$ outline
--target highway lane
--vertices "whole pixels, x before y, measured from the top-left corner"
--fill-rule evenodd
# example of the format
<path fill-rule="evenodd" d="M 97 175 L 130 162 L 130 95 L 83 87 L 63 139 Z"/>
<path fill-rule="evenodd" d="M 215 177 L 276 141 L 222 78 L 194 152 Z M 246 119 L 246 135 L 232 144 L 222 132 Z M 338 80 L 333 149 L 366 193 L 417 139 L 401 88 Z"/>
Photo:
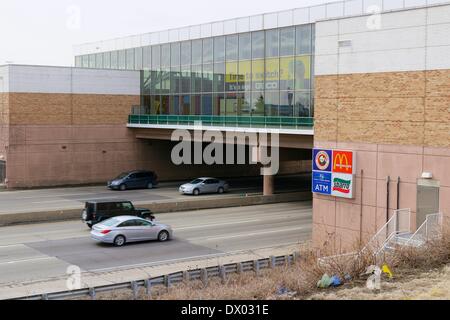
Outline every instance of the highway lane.
<path fill-rule="evenodd" d="M 4 285 L 13 283 L 32 282 L 65 275 L 68 267 L 72 265 L 78 266 L 84 271 L 96 272 L 126 268 L 146 264 L 155 264 L 197 257 L 213 257 L 214 255 L 261 248 L 300 243 L 310 240 L 312 225 L 312 202 L 299 202 L 238 208 L 229 208 L 161 214 L 156 219 L 173 226 L 176 238 L 166 243 L 150 242 L 128 245 L 122 248 L 118 248 L 96 243 L 90 239 L 88 229 L 80 222 L 76 221 L 16 226 L 0 228 L 0 284 Z"/>
<path fill-rule="evenodd" d="M 159 201 L 166 201 L 190 198 L 191 197 L 178 194 L 178 188 L 182 182 L 171 183 L 162 183 L 158 188 L 151 190 L 133 190 L 122 192 L 112 191 L 103 186 L 85 187 L 43 189 L 15 191 L 6 191 L 0 192 L 0 214 L 29 212 L 50 211 L 81 208 L 86 200 L 103 199 L 130 200 L 137 204 Z M 310 175 L 296 175 L 294 176 L 284 176 L 276 178 L 276 191 L 301 191 L 310 189 Z M 246 193 L 258 193 L 262 192 L 262 177 L 251 178 L 230 179 L 231 190 L 229 194 L 224 196 L 231 196 Z M 201 197 L 210 197 L 207 195 Z"/>

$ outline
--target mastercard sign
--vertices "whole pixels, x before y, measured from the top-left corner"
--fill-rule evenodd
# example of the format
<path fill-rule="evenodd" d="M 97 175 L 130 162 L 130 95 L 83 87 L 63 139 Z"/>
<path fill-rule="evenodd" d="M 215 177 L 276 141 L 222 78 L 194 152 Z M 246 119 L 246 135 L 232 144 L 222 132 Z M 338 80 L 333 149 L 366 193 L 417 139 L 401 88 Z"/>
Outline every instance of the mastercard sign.
<path fill-rule="evenodd" d="M 313 154 L 313 184 L 312 182 L 313 193 L 351 199 L 354 199 L 354 189 L 356 169 L 356 165 L 355 152 L 351 151 L 318 149 L 314 149 Z"/>

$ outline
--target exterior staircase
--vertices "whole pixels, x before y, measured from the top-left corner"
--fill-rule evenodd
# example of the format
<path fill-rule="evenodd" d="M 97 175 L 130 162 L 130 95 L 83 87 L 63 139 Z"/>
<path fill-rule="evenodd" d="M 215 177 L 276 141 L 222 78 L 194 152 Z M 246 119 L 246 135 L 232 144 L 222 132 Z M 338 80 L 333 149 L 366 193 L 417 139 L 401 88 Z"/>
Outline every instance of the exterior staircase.
<path fill-rule="evenodd" d="M 406 246 L 416 248 L 422 247 L 430 241 L 438 239 L 442 234 L 442 218 L 444 216 L 440 213 L 428 215 L 424 223 L 414 233 L 411 229 L 411 209 L 402 209 L 396 211 L 389 221 L 381 228 L 362 250 L 355 252 L 318 259 L 320 264 L 325 264 L 329 261 L 337 259 L 350 262 L 364 254 L 368 253 L 373 254 L 377 263 L 382 263 L 385 255 L 393 252 L 398 249 Z"/>
<path fill-rule="evenodd" d="M 398 249 L 404 247 L 420 248 L 427 244 L 430 241 L 438 239 L 441 235 L 442 229 L 442 214 L 440 213 L 428 215 L 425 221 L 415 232 L 411 232 L 410 227 L 411 210 L 409 209 L 397 210 L 392 218 L 368 244 L 363 250 L 371 249 L 374 250 L 377 261 L 386 253 L 393 252 Z M 387 234 L 385 241 L 381 243 L 380 233 L 382 235 Z M 408 221 L 406 226 L 404 221 Z M 392 227 L 393 229 L 389 232 Z"/>

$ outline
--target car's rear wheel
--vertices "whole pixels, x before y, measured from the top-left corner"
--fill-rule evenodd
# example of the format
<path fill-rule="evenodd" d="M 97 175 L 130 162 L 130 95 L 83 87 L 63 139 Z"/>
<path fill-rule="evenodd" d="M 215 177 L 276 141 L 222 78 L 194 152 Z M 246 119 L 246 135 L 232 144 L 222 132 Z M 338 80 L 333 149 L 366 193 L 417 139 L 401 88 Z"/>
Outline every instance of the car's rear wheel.
<path fill-rule="evenodd" d="M 88 228 L 91 229 L 93 228 L 93 224 L 89 223 L 87 223 Z"/>
<path fill-rule="evenodd" d="M 194 197 L 195 196 L 198 196 L 200 193 L 199 189 L 195 189 L 193 192 Z"/>
<path fill-rule="evenodd" d="M 221 194 L 225 193 L 224 192 L 224 188 L 222 187 L 221 187 L 218 189 L 218 193 Z"/>
<path fill-rule="evenodd" d="M 161 231 L 158 236 L 158 241 L 163 242 L 165 242 L 169 240 L 169 236 L 170 237 L 168 232 L 166 231 Z"/>
<path fill-rule="evenodd" d="M 126 243 L 126 238 L 123 236 L 120 235 L 118 236 L 114 239 L 114 245 L 117 247 L 121 247 L 125 245 Z"/>
<path fill-rule="evenodd" d="M 123 185 L 120 185 L 119 190 L 122 191 L 126 191 L 127 190 L 127 186 L 125 184 L 121 184 Z"/>

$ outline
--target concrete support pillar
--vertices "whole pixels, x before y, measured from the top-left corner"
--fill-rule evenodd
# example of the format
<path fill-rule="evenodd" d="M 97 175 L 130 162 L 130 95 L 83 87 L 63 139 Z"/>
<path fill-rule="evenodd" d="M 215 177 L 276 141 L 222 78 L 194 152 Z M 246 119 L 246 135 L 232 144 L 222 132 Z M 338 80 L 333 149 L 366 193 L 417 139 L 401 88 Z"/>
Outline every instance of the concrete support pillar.
<path fill-rule="evenodd" d="M 274 195 L 275 191 L 275 187 L 274 183 L 275 177 L 272 175 L 265 175 L 264 178 L 264 187 L 263 192 L 264 196 L 269 196 Z"/>

